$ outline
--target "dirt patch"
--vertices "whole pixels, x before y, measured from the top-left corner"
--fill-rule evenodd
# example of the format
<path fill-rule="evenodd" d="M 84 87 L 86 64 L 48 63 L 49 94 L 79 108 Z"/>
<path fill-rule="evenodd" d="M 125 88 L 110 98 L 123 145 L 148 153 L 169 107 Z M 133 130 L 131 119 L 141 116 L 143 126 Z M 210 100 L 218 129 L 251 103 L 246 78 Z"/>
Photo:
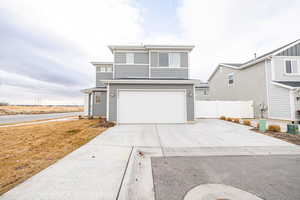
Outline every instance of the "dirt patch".
<path fill-rule="evenodd" d="M 100 120 L 81 119 L 83 120 L 56 122 L 50 122 L 45 124 L 27 125 L 19 127 L 0 127 L 0 195 L 47 167 L 92 139 L 107 129 L 98 125 Z"/>
<path fill-rule="evenodd" d="M 81 106 L 0 106 L 0 115 L 7 115 L 26 114 L 39 114 L 56 113 L 75 112 L 83 112 L 83 107 Z"/>
<path fill-rule="evenodd" d="M 300 135 L 294 135 L 286 133 L 280 132 L 275 132 L 267 131 L 264 133 L 259 131 L 258 129 L 254 128 L 253 129 L 249 129 L 251 130 L 257 133 L 258 133 L 270 136 L 276 138 L 280 139 L 293 144 L 300 145 Z"/>

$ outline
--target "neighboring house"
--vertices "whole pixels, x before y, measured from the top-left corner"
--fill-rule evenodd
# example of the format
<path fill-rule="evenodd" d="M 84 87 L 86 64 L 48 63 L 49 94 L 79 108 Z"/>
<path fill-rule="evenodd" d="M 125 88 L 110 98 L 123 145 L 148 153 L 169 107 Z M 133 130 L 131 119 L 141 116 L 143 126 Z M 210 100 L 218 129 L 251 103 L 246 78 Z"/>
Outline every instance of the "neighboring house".
<path fill-rule="evenodd" d="M 200 82 L 200 83 L 195 85 L 195 100 L 197 101 L 210 100 L 209 93 L 209 87 L 208 83 Z"/>
<path fill-rule="evenodd" d="M 300 84 L 300 39 L 291 43 L 270 52 L 247 62 L 243 63 L 222 63 L 217 67 L 208 80 L 209 84 L 209 93 L 210 99 L 219 100 L 239 101 L 252 100 L 254 101 L 254 111 L 255 117 L 261 117 L 262 112 L 265 117 L 274 119 L 293 120 L 300 120 L 297 111 L 300 110 L 300 96 L 299 92 Z"/>
<path fill-rule="evenodd" d="M 113 63 L 105 62 L 91 62 L 96 68 L 96 87 L 83 90 L 86 95 L 86 114 L 90 116 L 104 116 L 110 121 L 114 121 L 118 123 L 186 123 L 195 119 L 195 86 L 199 81 L 189 79 L 189 53 L 195 46 L 179 45 L 149 45 L 127 46 L 120 45 L 116 46 L 109 46 L 114 58 Z"/>

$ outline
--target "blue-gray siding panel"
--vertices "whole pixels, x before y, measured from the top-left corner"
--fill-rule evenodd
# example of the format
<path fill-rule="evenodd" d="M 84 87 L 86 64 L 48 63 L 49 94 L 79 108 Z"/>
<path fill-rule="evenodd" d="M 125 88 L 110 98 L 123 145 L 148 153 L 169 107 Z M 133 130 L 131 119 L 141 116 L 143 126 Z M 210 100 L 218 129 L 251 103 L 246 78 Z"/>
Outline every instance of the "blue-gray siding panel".
<path fill-rule="evenodd" d="M 149 66 L 147 65 L 115 65 L 115 79 L 128 78 L 148 78 L 149 76 Z"/>
<path fill-rule="evenodd" d="M 194 119 L 194 92 L 193 85 L 149 85 L 143 84 L 139 85 L 131 84 L 111 84 L 110 87 L 110 93 L 116 94 L 114 96 L 110 96 L 109 101 L 109 120 L 114 121 L 118 120 L 117 119 L 117 90 L 120 89 L 160 89 L 158 90 L 165 89 L 183 89 L 187 90 L 186 94 L 187 94 L 186 98 L 186 102 L 187 120 L 189 121 L 193 121 Z"/>
<path fill-rule="evenodd" d="M 113 73 L 107 73 L 109 72 L 102 73 L 104 72 L 100 73 L 102 72 L 96 72 L 96 87 L 101 87 L 105 85 L 99 81 L 104 80 L 109 80 L 113 79 Z"/>
<path fill-rule="evenodd" d="M 106 116 L 106 110 L 107 102 L 106 95 L 107 97 L 107 92 L 95 92 L 93 95 L 92 113 L 93 116 Z M 100 103 L 96 104 L 96 95 L 100 95 Z"/>
<path fill-rule="evenodd" d="M 137 64 L 149 64 L 149 54 L 147 53 L 135 53 L 134 56 L 134 63 Z"/>
<path fill-rule="evenodd" d="M 188 69 L 186 68 L 162 68 L 156 67 L 158 68 L 151 68 L 151 78 L 166 78 L 183 79 L 188 79 Z"/>
<path fill-rule="evenodd" d="M 181 53 L 180 54 L 180 59 L 181 67 L 188 67 L 188 53 L 184 52 L 183 52 Z"/>

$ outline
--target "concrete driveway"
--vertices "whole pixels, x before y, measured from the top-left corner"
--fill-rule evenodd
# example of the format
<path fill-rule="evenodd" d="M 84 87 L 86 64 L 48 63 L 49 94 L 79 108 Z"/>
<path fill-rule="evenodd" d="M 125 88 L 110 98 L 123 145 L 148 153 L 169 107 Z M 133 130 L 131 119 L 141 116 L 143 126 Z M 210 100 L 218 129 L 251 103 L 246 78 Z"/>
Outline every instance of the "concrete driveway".
<path fill-rule="evenodd" d="M 117 126 L 108 130 L 87 144 L 78 149 L 48 168 L 39 173 L 0 197 L 0 199 L 21 199 L 25 200 L 46 199 L 71 199 L 75 200 L 80 199 L 92 200 L 97 199 L 155 199 L 154 193 L 151 163 L 151 158 L 156 157 L 181 156 L 236 155 L 287 155 L 300 154 L 300 148 L 296 146 L 280 140 L 250 131 L 248 127 L 224 121 L 216 120 L 200 120 L 195 124 L 161 125 L 123 125 Z"/>

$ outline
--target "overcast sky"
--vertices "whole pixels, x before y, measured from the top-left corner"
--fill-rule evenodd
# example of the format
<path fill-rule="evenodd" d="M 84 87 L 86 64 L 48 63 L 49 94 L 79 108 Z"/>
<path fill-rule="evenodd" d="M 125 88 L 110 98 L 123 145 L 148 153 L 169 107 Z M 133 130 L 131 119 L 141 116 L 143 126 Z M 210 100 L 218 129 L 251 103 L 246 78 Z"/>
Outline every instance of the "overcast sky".
<path fill-rule="evenodd" d="M 226 0 L 94 0 L 0 0 L 0 101 L 4 101 L 14 104 L 32 104 L 36 103 L 49 104 L 80 104 L 84 101 L 79 90 L 94 86 L 95 71 L 89 61 L 112 61 L 112 56 L 106 45 L 113 44 L 192 44 L 196 46 L 191 55 L 191 78 L 199 78 L 205 82 L 219 62 L 243 62 L 253 58 L 254 54 L 259 55 L 300 38 L 300 28 L 299 24 L 300 12 L 300 0 L 294 0 L 285 1 L 279 0 Z"/>

